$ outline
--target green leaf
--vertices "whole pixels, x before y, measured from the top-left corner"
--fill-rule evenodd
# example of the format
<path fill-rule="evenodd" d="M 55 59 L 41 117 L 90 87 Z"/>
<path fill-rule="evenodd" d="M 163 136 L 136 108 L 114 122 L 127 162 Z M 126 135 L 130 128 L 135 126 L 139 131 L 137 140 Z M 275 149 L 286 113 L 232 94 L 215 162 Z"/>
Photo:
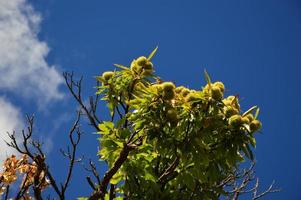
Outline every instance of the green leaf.
<path fill-rule="evenodd" d="M 123 178 L 123 176 L 122 172 L 119 171 L 111 178 L 110 183 L 115 185 L 119 183 Z"/>
<path fill-rule="evenodd" d="M 97 81 L 99 82 L 103 82 L 104 80 L 102 76 L 96 76 Z"/>
<path fill-rule="evenodd" d="M 187 172 L 186 174 L 182 174 L 184 175 L 180 178 L 182 178 L 184 183 L 186 184 L 188 188 L 193 189 L 194 185 L 193 177 L 189 174 Z"/>
<path fill-rule="evenodd" d="M 104 200 L 110 200 L 110 196 L 109 193 L 105 193 L 107 194 L 105 195 Z"/>
<path fill-rule="evenodd" d="M 239 153 L 241 152 L 237 152 L 237 158 L 239 162 L 243 162 L 245 160 L 244 157 Z"/>
<path fill-rule="evenodd" d="M 236 166 L 235 165 L 237 161 L 237 153 L 235 149 L 230 149 L 232 150 L 227 151 L 226 155 L 227 163 L 229 164 L 229 168 L 230 167 Z"/>
<path fill-rule="evenodd" d="M 259 114 L 260 110 L 261 109 L 257 108 L 254 118 L 257 119 L 257 118 Z"/>
<path fill-rule="evenodd" d="M 149 60 L 153 59 L 152 58 L 155 54 L 158 49 L 158 45 L 150 54 L 147 59 Z"/>
<path fill-rule="evenodd" d="M 97 92 L 95 93 L 98 94 L 104 93 L 103 92 L 107 89 L 105 88 L 98 88 Z"/>
<path fill-rule="evenodd" d="M 114 127 L 114 123 L 110 121 L 107 121 L 103 122 L 104 125 L 110 129 L 113 129 Z"/>
<path fill-rule="evenodd" d="M 211 86 L 211 80 L 209 75 L 206 70 L 205 68 L 204 73 L 205 79 L 209 86 L 210 88 Z"/>
<path fill-rule="evenodd" d="M 252 136 L 250 136 L 249 139 L 251 145 L 255 148 L 256 148 L 256 139 Z"/>
<path fill-rule="evenodd" d="M 156 178 L 150 173 L 146 171 L 144 177 L 145 180 L 149 180 L 155 182 L 156 182 Z"/>
<path fill-rule="evenodd" d="M 116 126 L 118 129 L 122 127 L 126 120 L 126 117 L 124 116 L 119 120 L 117 121 Z"/>
<path fill-rule="evenodd" d="M 113 65 L 124 70 L 131 70 L 127 67 L 119 64 L 115 64 Z"/>
<path fill-rule="evenodd" d="M 114 123 L 109 121 L 104 121 L 104 122 L 99 124 L 98 127 L 101 131 L 99 132 L 104 135 L 110 134 L 110 132 L 113 128 L 114 130 Z"/>
<path fill-rule="evenodd" d="M 126 129 L 119 129 L 118 132 L 119 130 L 119 135 L 121 139 L 124 139 L 130 136 L 131 134 L 130 130 Z"/>
<path fill-rule="evenodd" d="M 110 115 L 113 116 L 114 112 L 114 110 L 115 106 L 113 102 L 109 102 L 107 103 L 107 107 L 108 107 L 110 111 Z"/>
<path fill-rule="evenodd" d="M 124 143 L 116 140 L 114 140 L 115 144 L 118 144 L 116 145 L 122 148 L 124 147 Z"/>
<path fill-rule="evenodd" d="M 106 149 L 105 148 L 109 150 L 115 150 L 117 146 L 116 142 L 110 139 L 101 138 L 101 145 L 102 149 Z"/>
<path fill-rule="evenodd" d="M 88 200 L 88 198 L 86 197 L 78 197 L 77 200 Z"/>
<path fill-rule="evenodd" d="M 256 106 L 251 107 L 250 109 L 243 113 L 242 117 L 243 117 L 251 113 L 256 109 L 259 107 Z"/>
<path fill-rule="evenodd" d="M 106 135 L 110 133 L 110 131 L 104 124 L 100 124 L 99 123 L 98 128 L 102 131 L 98 132 L 104 135 Z"/>
<path fill-rule="evenodd" d="M 254 156 L 252 151 L 249 145 L 246 145 L 248 151 L 250 155 L 250 159 L 253 160 L 254 160 Z"/>
<path fill-rule="evenodd" d="M 137 147 L 128 153 L 119 169 L 110 181 L 116 188 L 115 192 L 116 196 L 140 199 L 186 199 L 190 198 L 207 200 L 230 197 L 229 193 L 223 192 L 224 187 L 216 188 L 217 183 L 232 174 L 234 167 L 238 167 L 245 160 L 254 159 L 253 152 L 256 145 L 256 141 L 250 129 L 250 123 L 245 121 L 239 126 L 232 126 L 229 119 L 231 115 L 227 111 L 231 104 L 233 108 L 238 108 L 238 96 L 223 104 L 219 101 L 211 101 L 208 94 L 212 88 L 214 81 L 205 70 L 203 75 L 207 85 L 205 87 L 208 92 L 201 88 L 197 90 L 191 90 L 187 88 L 178 86 L 171 89 L 160 84 L 165 82 L 157 77 L 138 77 L 126 66 L 115 64 L 114 76 L 106 81 L 95 86 L 103 101 L 107 103 L 112 115 L 117 114 L 117 108 L 121 107 L 120 101 L 127 107 L 126 112 L 122 111 L 121 116 L 109 122 L 110 118 L 99 124 L 99 147 L 98 154 L 100 159 L 108 164 L 109 169 L 113 167 L 120 156 L 132 133 L 135 133 L 129 144 Z M 174 179 L 172 173 L 168 179 L 172 178 L 161 191 L 161 185 L 157 182 L 160 175 L 165 172 L 173 161 L 176 154 L 181 158 L 173 171 L 178 174 Z M 240 114 L 244 117 L 251 114 L 257 117 L 259 110 L 257 106 L 250 106 L 245 113 L 233 109 L 233 114 Z M 203 191 L 194 193 L 192 197 L 190 192 L 196 189 L 196 184 L 202 184 Z M 175 94 L 173 100 L 165 100 L 164 95 L 170 91 Z M 169 114 L 174 110 L 176 123 L 172 124 Z M 158 48 L 157 46 L 148 57 L 149 61 L 155 55 Z M 193 94 L 191 100 L 185 96 L 190 90 Z M 149 63 L 143 58 L 139 62 Z M 104 199 L 111 199 L 107 193 Z M 96 78 L 101 81 L 103 77 Z M 180 192 L 179 188 L 184 188 Z"/>
<path fill-rule="evenodd" d="M 254 157 L 252 152 L 248 144 L 245 144 L 242 148 L 243 151 L 246 157 L 252 160 L 254 160 Z"/>

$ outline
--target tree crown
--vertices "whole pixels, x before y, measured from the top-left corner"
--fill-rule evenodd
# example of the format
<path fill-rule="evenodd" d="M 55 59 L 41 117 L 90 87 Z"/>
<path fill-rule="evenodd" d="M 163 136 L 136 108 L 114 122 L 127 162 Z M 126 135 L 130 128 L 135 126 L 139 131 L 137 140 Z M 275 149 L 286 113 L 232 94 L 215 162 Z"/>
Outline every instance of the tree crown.
<path fill-rule="evenodd" d="M 259 109 L 255 106 L 245 112 L 241 112 L 238 96 L 230 96 L 224 97 L 225 87 L 221 81 L 211 82 L 209 75 L 205 72 L 207 84 L 198 90 L 194 90 L 183 86 L 177 86 L 171 82 L 165 82 L 155 75 L 151 59 L 156 50 L 147 58 L 142 56 L 132 61 L 130 67 L 114 65 L 120 69 L 113 72 L 106 72 L 97 79 L 103 84 L 98 87 L 98 94 L 102 95 L 102 100 L 106 101 L 111 114 L 112 120 L 99 123 L 100 143 L 100 149 L 99 154 L 102 160 L 107 161 L 111 169 L 114 165 L 125 145 L 132 149 L 127 156 L 127 159 L 109 182 L 118 186 L 118 192 L 132 199 L 178 199 L 179 195 L 183 199 L 216 199 L 222 194 L 227 196 L 227 192 L 221 183 L 238 168 L 240 163 L 247 159 L 254 160 L 251 146 L 255 147 L 256 141 L 253 134 L 261 128 L 261 122 L 257 119 Z"/>

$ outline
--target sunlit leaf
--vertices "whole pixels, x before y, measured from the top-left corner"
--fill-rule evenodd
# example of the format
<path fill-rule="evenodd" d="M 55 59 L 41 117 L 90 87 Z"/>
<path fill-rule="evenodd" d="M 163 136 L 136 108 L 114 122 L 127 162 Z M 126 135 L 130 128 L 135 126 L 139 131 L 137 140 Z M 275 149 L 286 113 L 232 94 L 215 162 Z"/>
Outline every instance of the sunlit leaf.
<path fill-rule="evenodd" d="M 242 117 L 243 115 L 243 117 L 251 113 L 256 109 L 259 107 L 256 106 L 251 107 L 250 109 L 243 113 Z"/>
<path fill-rule="evenodd" d="M 209 86 L 210 88 L 211 86 L 211 80 L 209 75 L 206 70 L 205 68 L 204 73 L 205 79 Z"/>
<path fill-rule="evenodd" d="M 115 185 L 116 196 L 130 194 L 137 199 L 216 199 L 229 197 L 229 192 L 226 187 L 216 188 L 217 184 L 226 177 L 234 175 L 242 162 L 254 159 L 253 151 L 256 146 L 256 140 L 250 130 L 251 123 L 255 118 L 250 114 L 256 111 L 255 117 L 258 117 L 259 110 L 256 105 L 244 112 L 240 108 L 240 103 L 237 95 L 233 95 L 213 101 L 213 89 L 212 80 L 205 69 L 204 74 L 207 85 L 200 90 L 194 90 L 187 87 L 164 84 L 165 81 L 157 78 L 153 79 L 149 77 L 140 76 L 137 70 L 133 73 L 133 64 L 131 69 L 125 66 L 116 64 L 117 69 L 114 73 L 114 78 L 108 80 L 107 84 L 103 83 L 98 89 L 103 93 L 102 100 L 106 102 L 111 114 L 110 121 L 105 121 L 99 125 L 100 133 L 100 146 L 98 151 L 100 158 L 108 163 L 109 168 L 113 168 L 121 158 L 125 160 L 109 182 Z M 154 67 L 148 61 L 154 56 L 158 48 L 157 46 L 146 60 L 144 56 L 134 59 L 138 67 Z M 191 192 L 201 184 L 206 189 L 196 193 L 191 198 Z M 126 147 L 132 148 L 127 154 L 121 155 Z M 166 178 L 163 189 L 160 183 L 162 177 Z M 232 123 L 237 118 L 237 123 Z M 181 187 L 181 192 L 176 189 Z M 117 194 L 119 190 L 123 194 Z M 225 86 L 221 83 L 215 85 L 220 85 Z M 171 98 L 166 98 L 169 94 Z M 182 92 L 184 88 L 186 92 Z"/>
<path fill-rule="evenodd" d="M 127 67 L 119 64 L 115 64 L 113 65 L 121 69 L 126 70 L 131 70 Z"/>
<path fill-rule="evenodd" d="M 258 107 L 256 111 L 254 118 L 255 116 L 255 119 L 257 119 L 259 114 L 260 110 Z"/>
<path fill-rule="evenodd" d="M 149 60 L 153 59 L 152 58 L 155 54 L 158 49 L 158 45 L 150 54 L 147 59 Z"/>

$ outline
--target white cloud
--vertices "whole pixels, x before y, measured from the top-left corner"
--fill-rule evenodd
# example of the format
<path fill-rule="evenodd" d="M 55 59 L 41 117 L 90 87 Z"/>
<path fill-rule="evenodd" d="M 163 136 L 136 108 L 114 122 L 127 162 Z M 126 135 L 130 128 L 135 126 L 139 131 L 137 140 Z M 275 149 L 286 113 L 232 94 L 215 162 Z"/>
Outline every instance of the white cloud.
<path fill-rule="evenodd" d="M 60 99 L 64 96 L 59 90 L 60 85 L 64 82 L 60 73 L 55 66 L 50 66 L 46 60 L 49 50 L 48 44 L 38 39 L 39 26 L 41 21 L 41 17 L 26 0 L 0 0 L 0 94 L 7 93 L 7 96 L 12 95 L 16 98 L 22 98 L 27 101 L 35 101 L 40 108 L 45 108 L 51 101 Z M 9 102 L 9 98 L 5 98 L 0 95 L 0 106 L 1 110 L 0 115 L 0 163 L 8 155 L 14 152 L 4 144 L 3 139 L 8 140 L 6 131 L 20 130 L 24 128 L 21 111 L 18 107 Z"/>
<path fill-rule="evenodd" d="M 40 105 L 50 101 L 62 98 L 63 94 L 59 90 L 59 86 L 64 82 L 61 75 L 54 66 L 49 66 L 45 59 L 49 51 L 49 49 L 46 43 L 39 40 L 38 37 L 39 26 L 41 19 L 40 15 L 24 0 L 0 0 L 0 83 L 0 89 L 12 92 L 16 94 L 20 94 L 24 97 L 38 100 Z"/>
<path fill-rule="evenodd" d="M 8 132 L 12 133 L 13 130 L 16 130 L 18 133 L 24 127 L 22 119 L 19 109 L 17 108 L 6 100 L 5 98 L 1 97 L 0 98 L 0 109 L 1 107 L 0 117 L 0 163 L 8 156 L 12 154 L 16 153 L 12 148 L 8 148 L 6 145 L 5 141 L 9 141 L 9 139 L 7 133 Z"/>

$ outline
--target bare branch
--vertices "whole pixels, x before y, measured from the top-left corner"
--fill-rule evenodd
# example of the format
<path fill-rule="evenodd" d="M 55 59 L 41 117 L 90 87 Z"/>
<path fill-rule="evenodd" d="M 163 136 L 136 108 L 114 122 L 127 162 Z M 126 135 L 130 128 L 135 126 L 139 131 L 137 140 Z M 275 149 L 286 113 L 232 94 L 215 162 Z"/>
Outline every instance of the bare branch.
<path fill-rule="evenodd" d="M 96 179 L 97 180 L 97 184 L 100 185 L 101 183 L 101 179 L 96 167 L 96 165 L 91 161 L 93 160 L 89 160 L 89 166 L 91 167 L 87 168 L 84 168 L 88 171 L 91 172 Z"/>
<path fill-rule="evenodd" d="M 96 190 L 95 186 L 93 182 L 89 176 L 87 177 L 86 178 L 86 179 L 88 183 L 93 190 L 93 191 Z"/>
<path fill-rule="evenodd" d="M 258 184 L 258 180 L 257 178 L 256 186 L 257 186 L 254 191 L 252 200 L 256 200 L 270 193 L 274 193 L 282 191 L 279 189 L 274 189 L 274 187 L 275 181 L 273 181 L 267 189 L 261 193 L 257 195 Z"/>
<path fill-rule="evenodd" d="M 226 188 L 232 187 L 233 189 L 227 192 L 229 196 L 232 200 L 238 200 L 241 195 L 246 194 L 252 194 L 252 200 L 255 200 L 260 198 L 264 196 L 269 193 L 279 192 L 281 190 L 277 189 L 274 189 L 274 182 L 263 192 L 259 194 L 258 195 L 259 184 L 259 180 L 255 175 L 254 166 L 255 168 L 255 162 L 252 162 L 249 168 L 245 169 L 239 170 L 238 169 L 234 170 L 233 175 L 228 176 L 217 185 L 217 188 L 223 188 L 227 190 L 225 191 L 229 190 Z"/>
<path fill-rule="evenodd" d="M 81 114 L 80 111 L 78 111 L 76 120 L 69 133 L 69 139 L 71 143 L 72 148 L 71 153 L 68 147 L 68 152 L 69 164 L 67 176 L 65 181 L 61 188 L 61 195 L 64 196 L 67 188 L 70 182 L 72 173 L 73 172 L 74 164 L 76 161 L 75 157 L 76 155 L 77 147 L 79 143 L 81 137 L 81 133 L 79 129 L 79 123 Z M 76 138 L 73 137 L 75 137 L 74 135 L 76 134 Z"/>
<path fill-rule="evenodd" d="M 74 166 L 74 163 L 78 161 L 75 158 L 77 147 L 80 141 L 81 135 L 79 128 L 79 122 L 81 114 L 82 113 L 78 112 L 77 118 L 69 133 L 69 138 L 72 148 L 68 150 L 68 155 L 69 161 L 69 165 L 67 175 L 65 182 L 61 186 L 60 190 L 56 181 L 50 171 L 48 166 L 45 161 L 45 155 L 43 152 L 41 146 L 43 145 L 38 141 L 32 139 L 33 129 L 34 117 L 26 117 L 28 124 L 27 129 L 22 131 L 22 142 L 19 143 L 17 140 L 14 132 L 11 134 L 7 133 L 11 141 L 5 143 L 9 146 L 17 150 L 19 153 L 27 155 L 30 158 L 36 163 L 37 167 L 37 173 L 35 174 L 34 181 L 33 189 L 35 198 L 39 200 L 43 199 L 42 198 L 41 193 L 41 173 L 44 173 L 42 179 L 48 178 L 52 187 L 59 197 L 59 199 L 65 199 L 65 192 L 70 182 Z M 27 190 L 28 190 L 29 186 L 22 186 L 18 194 L 17 195 L 16 199 L 21 199 Z"/>
<path fill-rule="evenodd" d="M 85 104 L 83 103 L 81 91 L 82 85 L 82 78 L 83 80 L 82 76 L 79 81 L 75 81 L 73 78 L 73 73 L 71 73 L 65 72 L 63 75 L 65 79 L 65 82 L 69 90 L 73 96 L 79 104 L 87 116 L 92 126 L 98 131 L 100 131 L 98 127 L 98 125 L 100 122 L 96 116 L 96 109 L 97 105 L 96 101 L 97 101 L 99 97 L 98 96 L 94 102 L 90 97 L 90 108 L 87 108 Z"/>

